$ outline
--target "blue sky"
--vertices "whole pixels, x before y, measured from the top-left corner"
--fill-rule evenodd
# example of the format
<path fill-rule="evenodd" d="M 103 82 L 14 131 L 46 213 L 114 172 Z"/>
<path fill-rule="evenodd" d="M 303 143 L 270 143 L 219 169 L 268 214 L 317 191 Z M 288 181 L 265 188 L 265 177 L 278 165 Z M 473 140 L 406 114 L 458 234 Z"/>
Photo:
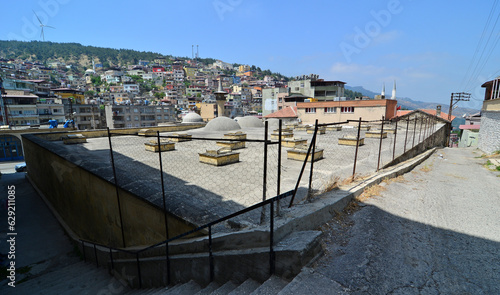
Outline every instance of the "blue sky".
<path fill-rule="evenodd" d="M 388 0 L 374 1 L 364 0 L 342 1 L 334 0 L 300 1 L 296 0 L 280 1 L 246 0 L 150 1 L 38 0 L 10 1 L 0 0 L 4 7 L 0 25 L 0 40 L 40 40 L 38 24 L 32 10 L 36 12 L 45 24 L 56 27 L 45 29 L 45 39 L 54 42 L 76 42 L 85 45 L 151 51 L 178 56 L 191 56 L 191 45 L 199 45 L 200 56 L 216 58 L 227 62 L 254 65 L 292 76 L 314 73 L 327 80 L 341 80 L 352 86 L 360 85 L 372 91 L 380 91 L 384 81 L 389 94 L 395 79 L 397 83 L 398 96 L 417 100 L 449 103 L 450 92 L 470 91 L 475 99 L 460 105 L 479 108 L 484 94 L 480 86 L 484 81 L 500 74 L 500 49 L 494 46 L 499 38 L 500 24 L 495 22 L 500 12 L 499 0 L 472 1 Z M 485 25 L 492 10 L 490 25 L 478 48 Z"/>

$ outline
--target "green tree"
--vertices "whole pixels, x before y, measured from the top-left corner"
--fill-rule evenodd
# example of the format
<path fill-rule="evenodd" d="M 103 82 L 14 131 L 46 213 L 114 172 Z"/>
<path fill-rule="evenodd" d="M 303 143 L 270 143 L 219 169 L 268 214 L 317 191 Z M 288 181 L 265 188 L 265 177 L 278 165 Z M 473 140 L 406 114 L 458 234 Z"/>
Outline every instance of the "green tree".
<path fill-rule="evenodd" d="M 164 92 L 155 92 L 154 95 L 155 98 L 160 99 L 164 98 L 166 96 Z"/>

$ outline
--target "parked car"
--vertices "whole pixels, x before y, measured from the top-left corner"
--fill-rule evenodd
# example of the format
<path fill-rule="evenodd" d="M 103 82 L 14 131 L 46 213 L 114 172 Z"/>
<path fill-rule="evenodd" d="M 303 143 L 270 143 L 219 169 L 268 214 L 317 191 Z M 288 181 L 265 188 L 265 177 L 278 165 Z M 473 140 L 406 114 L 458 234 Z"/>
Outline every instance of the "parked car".
<path fill-rule="evenodd" d="M 26 172 L 27 170 L 26 163 L 19 163 L 21 164 L 17 164 L 15 167 L 16 172 Z"/>

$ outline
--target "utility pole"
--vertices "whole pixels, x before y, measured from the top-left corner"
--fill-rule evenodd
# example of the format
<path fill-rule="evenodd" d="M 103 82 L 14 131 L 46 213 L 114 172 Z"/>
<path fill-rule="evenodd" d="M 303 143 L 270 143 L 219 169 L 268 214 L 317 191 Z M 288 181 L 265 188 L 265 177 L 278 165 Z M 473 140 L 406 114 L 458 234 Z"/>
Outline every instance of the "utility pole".
<path fill-rule="evenodd" d="M 451 93 L 450 106 L 448 114 L 448 121 L 451 121 L 451 116 L 454 104 L 455 105 L 461 101 L 469 101 L 470 99 L 471 94 L 469 93 L 462 92 L 458 93 Z"/>
<path fill-rule="evenodd" d="M 469 101 L 470 99 L 471 94 L 469 93 L 462 92 L 458 93 L 451 93 L 450 106 L 448 114 L 448 121 L 450 121 L 450 127 L 448 131 L 448 139 L 447 137 L 448 146 L 451 139 L 451 133 L 452 129 L 451 122 L 451 117 L 453 109 L 453 108 L 458 102 L 463 101 Z"/>

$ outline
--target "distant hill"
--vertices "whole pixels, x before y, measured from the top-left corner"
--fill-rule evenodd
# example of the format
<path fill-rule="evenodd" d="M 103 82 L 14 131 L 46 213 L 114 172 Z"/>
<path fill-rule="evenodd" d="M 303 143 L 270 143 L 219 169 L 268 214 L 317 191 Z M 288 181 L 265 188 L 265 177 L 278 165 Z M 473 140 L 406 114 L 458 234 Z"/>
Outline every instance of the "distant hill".
<path fill-rule="evenodd" d="M 93 57 L 96 63 L 102 63 L 104 67 L 115 66 L 124 66 L 130 64 L 137 64 L 139 60 L 146 60 L 151 61 L 158 57 L 168 57 L 159 53 L 151 52 L 138 51 L 127 49 L 116 49 L 90 46 L 86 46 L 76 43 L 60 43 L 33 41 L 28 42 L 20 41 L 6 41 L 0 40 L 0 57 L 8 59 L 19 59 L 31 61 L 39 61 L 43 63 L 47 61 L 59 61 L 74 64 L 83 68 L 91 66 Z"/>
<path fill-rule="evenodd" d="M 443 113 L 448 113 L 449 109 L 449 104 L 441 104 L 437 103 L 429 102 L 416 101 L 409 98 L 405 98 L 397 97 L 398 105 L 402 107 L 402 109 L 412 110 L 419 109 L 436 109 L 437 105 L 441 105 Z M 374 92 L 366 89 L 361 86 L 349 87 L 351 86 L 345 86 L 345 88 L 354 91 L 362 93 L 362 94 L 371 98 L 375 98 L 373 97 L 381 93 Z M 461 117 L 465 114 L 473 114 L 478 112 L 481 110 L 468 108 L 459 107 L 455 109 L 451 113 L 457 117 Z"/>
<path fill-rule="evenodd" d="M 349 86 L 345 86 L 345 88 L 350 90 L 353 91 L 362 93 L 365 96 L 367 96 L 371 98 L 374 98 L 374 96 L 380 94 L 366 89 L 361 86 L 355 86 L 353 87 Z"/>

